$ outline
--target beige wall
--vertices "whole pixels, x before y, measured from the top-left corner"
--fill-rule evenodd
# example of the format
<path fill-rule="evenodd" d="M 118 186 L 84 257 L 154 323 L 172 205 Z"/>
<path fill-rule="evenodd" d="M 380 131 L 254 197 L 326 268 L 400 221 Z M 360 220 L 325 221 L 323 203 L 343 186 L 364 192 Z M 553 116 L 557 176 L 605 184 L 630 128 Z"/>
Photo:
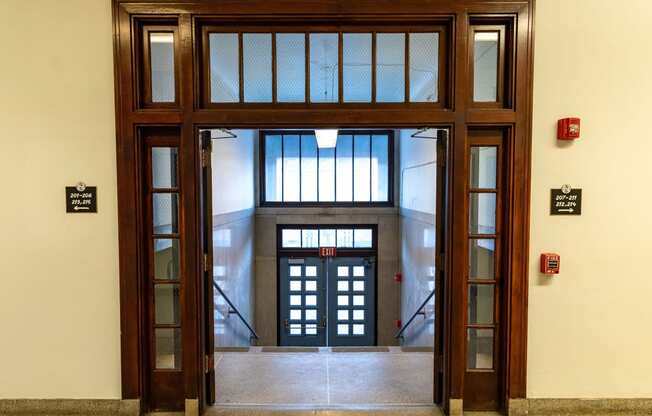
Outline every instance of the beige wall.
<path fill-rule="evenodd" d="M 652 236 L 650 184 L 652 180 L 652 140 L 648 120 L 652 120 L 652 55 L 649 41 L 652 6 L 648 0 L 622 2 L 602 0 L 539 0 L 537 6 L 530 295 L 528 393 L 530 397 L 652 397 L 652 330 L 652 274 L 648 262 Z M 110 1 L 106 0 L 1 0 L 0 5 L 0 142 L 0 175 L 4 192 L 0 209 L 0 268 L 2 272 L 0 298 L 0 398 L 21 397 L 116 398 L 120 396 L 119 323 L 117 256 L 117 230 Z M 74 216 L 64 214 L 63 187 L 80 180 L 99 187 L 99 214 Z M 565 183 L 584 188 L 584 212 L 581 217 L 551 218 L 548 214 L 548 191 Z M 554 139 L 555 119 L 573 114 L 583 117 L 582 140 L 560 148 Z M 540 278 L 536 270 L 539 252 L 558 251 L 562 256 L 562 275 L 553 279 Z"/>
<path fill-rule="evenodd" d="M 652 134 L 650 128 L 652 117 L 652 49 L 650 45 L 652 3 L 648 0 L 613 1 L 601 0 L 539 0 L 537 4 L 535 62 L 535 101 L 534 105 L 529 317 L 528 395 L 532 397 L 652 397 L 652 268 L 649 263 L 652 244 L 652 162 Z M 584 189 L 583 216 L 554 218 L 548 215 L 549 189 L 566 183 Z M 568 146 L 559 146 L 555 139 L 555 120 L 566 116 L 580 116 L 582 120 L 582 139 Z M 562 274 L 552 279 L 541 278 L 537 272 L 538 255 L 545 251 L 558 251 L 561 255 Z"/>
<path fill-rule="evenodd" d="M 0 398 L 120 398 L 119 290 L 118 285 L 116 185 L 111 12 L 109 0 L 1 0 L 0 5 L 0 180 L 2 187 L 0 207 L 0 375 Z M 64 187 L 81 181 L 98 186 L 99 214 L 65 214 Z"/>

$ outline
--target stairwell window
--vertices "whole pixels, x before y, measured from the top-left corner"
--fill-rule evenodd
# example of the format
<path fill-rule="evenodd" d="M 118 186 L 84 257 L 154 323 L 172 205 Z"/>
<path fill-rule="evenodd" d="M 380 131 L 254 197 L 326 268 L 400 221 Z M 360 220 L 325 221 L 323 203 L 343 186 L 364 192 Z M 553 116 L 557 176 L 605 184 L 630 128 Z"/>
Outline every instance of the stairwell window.
<path fill-rule="evenodd" d="M 260 141 L 261 157 L 261 205 L 267 206 L 392 206 L 393 132 L 385 130 L 339 130 L 335 147 L 320 147 L 314 130 L 261 131 Z"/>

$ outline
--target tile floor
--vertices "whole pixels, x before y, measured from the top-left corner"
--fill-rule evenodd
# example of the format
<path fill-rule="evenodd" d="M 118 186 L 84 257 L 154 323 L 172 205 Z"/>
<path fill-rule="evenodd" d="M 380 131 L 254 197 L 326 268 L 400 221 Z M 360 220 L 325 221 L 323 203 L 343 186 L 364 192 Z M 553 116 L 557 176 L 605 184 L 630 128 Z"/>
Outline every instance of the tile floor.
<path fill-rule="evenodd" d="M 426 352 L 403 352 L 398 348 L 389 347 L 389 352 L 333 352 L 328 348 L 320 348 L 318 352 L 262 352 L 261 348 L 252 347 L 249 352 L 215 352 L 217 405 L 327 406 L 352 405 L 430 405 L 433 401 L 432 391 L 433 379 L 433 354 Z"/>

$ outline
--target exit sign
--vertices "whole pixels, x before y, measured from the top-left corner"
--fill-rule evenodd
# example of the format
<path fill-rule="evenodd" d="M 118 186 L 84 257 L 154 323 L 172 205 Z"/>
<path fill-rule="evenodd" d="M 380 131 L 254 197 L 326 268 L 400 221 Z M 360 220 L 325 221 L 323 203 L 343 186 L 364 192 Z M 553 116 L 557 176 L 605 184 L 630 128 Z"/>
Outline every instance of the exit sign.
<path fill-rule="evenodd" d="M 320 247 L 319 252 L 320 257 L 336 257 L 336 247 Z"/>

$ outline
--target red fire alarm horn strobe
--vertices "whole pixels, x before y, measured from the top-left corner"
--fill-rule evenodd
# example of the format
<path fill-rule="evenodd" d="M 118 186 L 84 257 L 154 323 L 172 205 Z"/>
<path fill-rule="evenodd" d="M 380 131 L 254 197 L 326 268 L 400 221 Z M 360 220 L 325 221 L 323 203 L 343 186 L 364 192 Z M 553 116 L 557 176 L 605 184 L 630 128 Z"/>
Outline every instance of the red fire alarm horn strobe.
<path fill-rule="evenodd" d="M 580 118 L 573 117 L 571 118 L 565 118 L 558 121 L 558 133 L 557 131 L 558 140 L 575 140 L 580 138 Z"/>
<path fill-rule="evenodd" d="M 560 255 L 555 253 L 542 253 L 540 259 L 540 273 L 547 275 L 554 275 L 559 274 L 560 270 Z"/>

